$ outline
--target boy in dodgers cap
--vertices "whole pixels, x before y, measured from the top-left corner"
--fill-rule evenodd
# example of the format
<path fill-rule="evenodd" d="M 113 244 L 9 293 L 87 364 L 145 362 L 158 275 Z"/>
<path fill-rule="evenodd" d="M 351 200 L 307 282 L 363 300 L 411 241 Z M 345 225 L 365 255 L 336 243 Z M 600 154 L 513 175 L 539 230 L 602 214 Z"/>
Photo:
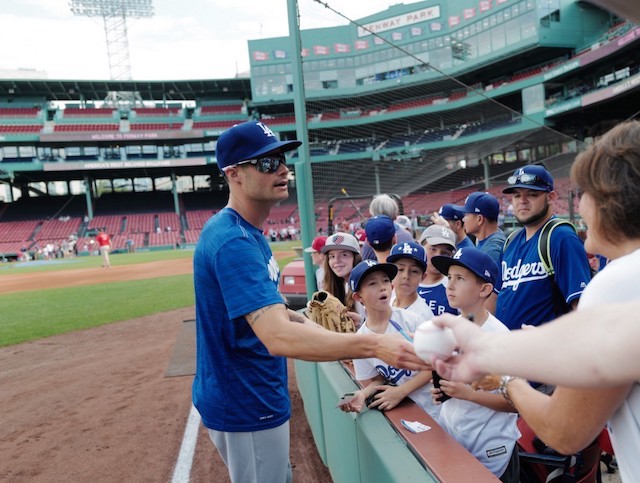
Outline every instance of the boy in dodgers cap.
<path fill-rule="evenodd" d="M 424 247 L 427 261 L 427 268 L 423 279 L 418 288 L 418 295 L 424 299 L 432 312 L 436 315 L 440 315 L 446 312 L 457 315 L 458 311 L 449 305 L 446 295 L 447 278 L 434 267 L 430 260 L 435 256 L 451 256 L 456 249 L 456 234 L 449 228 L 438 224 L 434 224 L 426 228 L 422 234 L 420 240 L 420 244 Z"/>
<path fill-rule="evenodd" d="M 454 251 L 456 248 L 456 234 L 449 228 L 438 225 L 431 225 L 425 229 L 421 235 L 419 242 L 423 246 L 427 243 L 432 246 L 437 245 L 449 245 Z"/>
<path fill-rule="evenodd" d="M 513 481 L 504 477 L 515 472 L 518 464 L 515 455 L 517 439 L 520 435 L 517 426 L 517 414 L 513 413 L 513 408 L 503 396 L 497 392 L 475 391 L 471 385 L 440 379 L 440 388 L 431 389 L 435 403 L 443 393 L 451 397 L 442 405 L 439 424 L 493 473 L 504 481 Z M 470 319 L 485 332 L 508 332 L 508 328 L 503 324 L 484 307 L 487 298 L 500 288 L 500 272 L 492 258 L 477 248 L 461 248 L 452 257 L 436 256 L 431 260 L 435 267 L 448 276 L 447 296 L 452 307 L 458 308 L 463 316 Z"/>
<path fill-rule="evenodd" d="M 352 398 L 341 403 L 339 407 L 345 412 L 359 412 L 366 406 L 384 411 L 392 409 L 400 403 L 406 395 L 436 419 L 440 410 L 431 402 L 430 385 L 431 374 L 427 371 L 412 371 L 400 370 L 383 362 L 377 358 L 354 359 L 355 376 L 364 388 L 355 392 Z M 423 320 L 413 312 L 389 305 L 392 289 L 392 279 L 396 276 L 397 268 L 393 263 L 382 263 L 372 260 L 364 260 L 354 267 L 349 282 L 354 298 L 365 306 L 367 313 L 367 319 L 358 330 L 357 334 L 392 334 L 409 338 L 409 333 L 413 333 Z"/>
<path fill-rule="evenodd" d="M 423 279 L 427 265 L 425 248 L 416 242 L 402 242 L 395 245 L 391 248 L 391 253 L 387 258 L 387 262 L 394 263 L 398 269 L 398 273 L 393 280 L 393 293 L 391 302 L 392 306 L 404 308 L 417 314 L 424 320 L 429 320 L 433 317 L 433 313 L 423 298 L 418 295 L 418 286 Z"/>
<path fill-rule="evenodd" d="M 434 256 L 431 260 L 434 266 L 444 275 L 448 275 L 451 266 L 456 265 L 464 268 L 472 272 L 481 281 L 492 285 L 491 291 L 497 293 L 500 291 L 502 283 L 499 268 L 493 259 L 485 253 L 478 249 L 474 248 L 464 248 L 458 250 L 452 257 L 442 256 Z"/>
<path fill-rule="evenodd" d="M 384 272 L 389 278 L 391 280 L 397 275 L 397 267 L 391 263 L 381 263 L 370 260 L 359 262 L 353 269 L 349 279 L 350 287 L 353 292 L 358 292 L 365 277 L 370 274 L 379 271 Z"/>

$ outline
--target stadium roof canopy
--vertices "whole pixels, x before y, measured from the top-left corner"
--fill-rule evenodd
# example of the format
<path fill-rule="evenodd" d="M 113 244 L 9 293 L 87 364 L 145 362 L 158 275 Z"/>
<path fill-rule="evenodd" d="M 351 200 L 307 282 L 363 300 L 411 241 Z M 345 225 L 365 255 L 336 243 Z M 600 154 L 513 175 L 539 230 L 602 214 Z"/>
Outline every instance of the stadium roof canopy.
<path fill-rule="evenodd" d="M 235 78 L 233 79 L 162 81 L 104 80 L 85 80 L 13 79 L 0 79 L 0 99 L 5 100 L 13 99 L 17 101 L 26 98 L 37 98 L 55 101 L 104 100 L 110 92 L 138 92 L 142 100 L 158 100 L 177 101 L 203 99 L 210 98 L 223 101 L 227 95 L 231 101 L 250 97 L 250 78 Z"/>

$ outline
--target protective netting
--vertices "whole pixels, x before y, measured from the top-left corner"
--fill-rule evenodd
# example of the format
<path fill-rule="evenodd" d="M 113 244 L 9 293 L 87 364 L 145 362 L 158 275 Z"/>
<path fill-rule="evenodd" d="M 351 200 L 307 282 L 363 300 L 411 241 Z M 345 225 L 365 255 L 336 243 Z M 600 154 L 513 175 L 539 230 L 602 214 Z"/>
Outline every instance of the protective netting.
<path fill-rule="evenodd" d="M 399 33 L 391 29 L 378 34 L 365 25 L 340 13 L 340 4 L 317 2 L 323 9 L 300 7 L 300 25 L 303 33 L 306 25 L 351 25 L 354 33 L 350 43 L 340 44 L 344 38 L 322 40 L 322 32 L 316 31 L 304 38 L 302 49 L 316 50 L 326 45 L 333 53 L 343 49 L 354 55 L 359 47 L 371 51 L 364 57 L 351 56 L 352 62 L 361 63 L 356 69 L 355 94 L 341 97 L 331 96 L 332 83 L 339 83 L 340 59 L 327 60 L 325 64 L 319 65 L 313 56 L 303 57 L 303 75 L 305 84 L 314 198 L 321 211 L 330 199 L 348 194 L 363 199 L 358 204 L 366 209 L 367 198 L 378 193 L 396 193 L 405 201 L 405 212 L 424 213 L 438 208 L 442 202 L 461 202 L 469 192 L 494 187 L 501 196 L 499 187 L 518 165 L 542 160 L 559 180 L 566 179 L 580 142 L 543 125 L 540 114 L 537 118 L 521 114 L 530 106 L 522 88 L 515 88 L 498 97 L 490 97 L 493 91 L 507 86 L 512 80 L 502 75 L 494 79 L 490 67 L 479 64 L 455 77 L 448 72 L 461 72 L 460 65 L 470 60 L 461 30 L 433 37 L 413 29 Z M 537 92 L 528 92 L 544 101 L 544 88 L 540 84 Z M 343 202 L 346 211 L 348 205 L 351 216 L 358 216 L 352 202 Z M 429 49 L 431 40 L 443 43 L 440 48 Z"/>

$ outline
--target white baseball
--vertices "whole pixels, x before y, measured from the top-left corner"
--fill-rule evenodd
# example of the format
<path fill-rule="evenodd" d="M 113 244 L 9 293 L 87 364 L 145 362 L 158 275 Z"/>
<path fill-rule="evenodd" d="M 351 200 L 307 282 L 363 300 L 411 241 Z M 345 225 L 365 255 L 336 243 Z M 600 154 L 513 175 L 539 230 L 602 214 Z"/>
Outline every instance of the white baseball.
<path fill-rule="evenodd" d="M 431 362 L 431 357 L 436 356 L 446 358 L 450 356 L 456 347 L 456 343 L 453 331 L 449 328 L 441 328 L 437 327 L 429 320 L 417 327 L 414 336 L 414 349 L 417 355 L 426 362 Z"/>

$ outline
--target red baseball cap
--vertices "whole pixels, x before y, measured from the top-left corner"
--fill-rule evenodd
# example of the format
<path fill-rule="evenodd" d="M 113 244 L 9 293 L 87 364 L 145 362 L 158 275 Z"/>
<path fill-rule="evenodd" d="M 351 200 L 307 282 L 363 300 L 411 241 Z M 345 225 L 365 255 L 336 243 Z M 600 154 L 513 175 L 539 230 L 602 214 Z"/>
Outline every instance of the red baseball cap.
<path fill-rule="evenodd" d="M 323 236 L 319 236 L 315 238 L 314 237 L 313 243 L 312 241 L 311 247 L 306 248 L 304 251 L 308 253 L 320 252 L 322 248 L 325 244 L 327 239 L 327 237 Z"/>

